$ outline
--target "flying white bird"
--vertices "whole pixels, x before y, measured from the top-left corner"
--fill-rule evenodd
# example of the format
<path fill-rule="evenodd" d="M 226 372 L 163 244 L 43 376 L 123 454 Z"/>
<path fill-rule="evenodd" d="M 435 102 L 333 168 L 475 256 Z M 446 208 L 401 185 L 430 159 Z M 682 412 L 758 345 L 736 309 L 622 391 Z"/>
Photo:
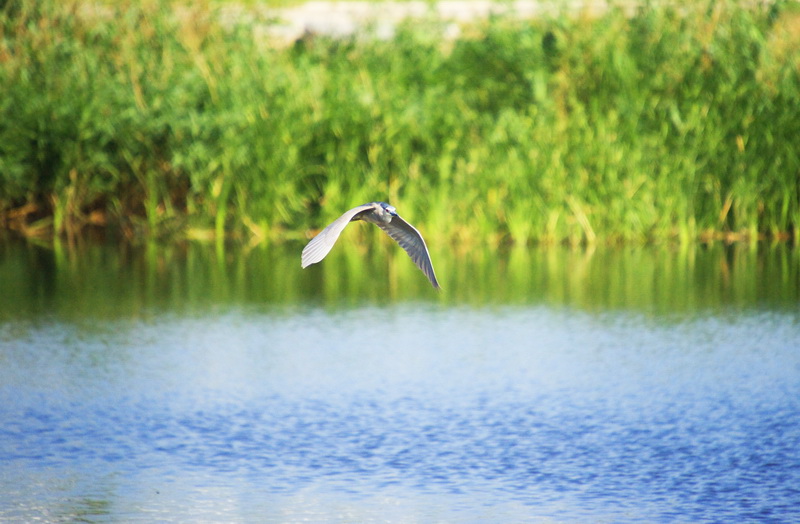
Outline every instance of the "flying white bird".
<path fill-rule="evenodd" d="M 395 207 L 383 202 L 372 202 L 348 210 L 314 237 L 302 251 L 301 260 L 302 269 L 321 261 L 330 251 L 343 230 L 349 222 L 361 220 L 375 224 L 384 231 L 402 247 L 421 271 L 427 276 L 434 288 L 440 289 L 433 267 L 427 247 L 421 235 L 416 229 L 397 214 Z"/>

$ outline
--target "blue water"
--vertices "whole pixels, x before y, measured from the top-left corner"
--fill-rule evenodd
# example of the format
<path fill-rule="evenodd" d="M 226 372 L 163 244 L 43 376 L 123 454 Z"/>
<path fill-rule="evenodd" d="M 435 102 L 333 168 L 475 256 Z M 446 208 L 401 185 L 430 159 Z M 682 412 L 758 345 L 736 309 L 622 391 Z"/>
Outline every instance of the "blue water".
<path fill-rule="evenodd" d="M 541 306 L 470 308 L 408 303 L 381 307 L 357 306 L 340 312 L 314 308 L 229 308 L 190 313 L 160 312 L 118 320 L 42 318 L 0 324 L 0 521 L 410 522 L 667 522 L 800 521 L 800 312 L 739 309 L 687 315 L 645 315 L 624 311 L 593 313 Z"/>

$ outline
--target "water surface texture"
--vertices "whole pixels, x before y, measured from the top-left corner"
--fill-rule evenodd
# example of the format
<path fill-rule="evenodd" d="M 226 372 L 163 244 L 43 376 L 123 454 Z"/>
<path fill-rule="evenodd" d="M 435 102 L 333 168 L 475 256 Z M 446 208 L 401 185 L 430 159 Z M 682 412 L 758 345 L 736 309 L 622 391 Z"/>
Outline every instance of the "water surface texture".
<path fill-rule="evenodd" d="M 377 249 L 363 263 L 343 256 L 324 268 L 301 272 L 296 250 L 230 251 L 205 248 L 124 250 L 96 246 L 78 254 L 16 244 L 0 251 L 0 464 L 0 521 L 416 522 L 668 522 L 797 521 L 800 517 L 800 318 L 796 253 L 789 249 L 714 248 L 689 254 L 662 250 L 587 252 L 557 250 L 470 258 L 443 279 L 444 293 L 435 294 L 421 275 Z M 456 268 L 457 259 L 442 261 L 441 267 Z"/>

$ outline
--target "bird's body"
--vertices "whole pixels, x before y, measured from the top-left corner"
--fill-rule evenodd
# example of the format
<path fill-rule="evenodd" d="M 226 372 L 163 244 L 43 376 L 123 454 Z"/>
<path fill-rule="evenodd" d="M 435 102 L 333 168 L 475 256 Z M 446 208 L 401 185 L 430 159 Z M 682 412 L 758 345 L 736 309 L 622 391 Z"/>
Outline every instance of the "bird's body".
<path fill-rule="evenodd" d="M 349 222 L 360 220 L 377 225 L 399 244 L 409 255 L 420 270 L 427 276 L 434 288 L 440 289 L 438 284 L 426 245 L 420 233 L 412 226 L 398 215 L 395 208 L 383 202 L 372 202 L 348 210 L 314 237 L 303 250 L 301 257 L 301 266 L 305 268 L 312 264 L 319 262 L 329 253 L 339 236 Z"/>

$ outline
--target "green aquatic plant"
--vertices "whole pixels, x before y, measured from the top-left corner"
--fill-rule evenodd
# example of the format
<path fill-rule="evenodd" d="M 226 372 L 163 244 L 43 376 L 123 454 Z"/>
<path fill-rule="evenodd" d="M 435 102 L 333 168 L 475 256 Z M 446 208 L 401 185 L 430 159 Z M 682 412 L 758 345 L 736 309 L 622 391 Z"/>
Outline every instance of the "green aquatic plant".
<path fill-rule="evenodd" d="M 0 11 L 0 225 L 33 235 L 50 232 L 72 236 L 93 225 L 130 237 L 246 238 L 273 240 L 306 238 L 342 210 L 377 198 L 403 207 L 432 242 L 463 245 L 678 241 L 772 237 L 800 239 L 800 158 L 796 144 L 800 129 L 800 16 L 787 5 L 757 6 L 726 2 L 644 5 L 631 12 L 615 8 L 596 15 L 564 12 L 529 21 L 501 15 L 463 26 L 459 39 L 446 39 L 436 20 L 406 22 L 390 39 L 310 37 L 287 47 L 262 36 L 265 22 L 254 16 L 224 23 L 216 4 L 202 2 L 190 5 L 137 1 L 103 4 L 46 0 L 34 3 L 9 0 Z"/>

